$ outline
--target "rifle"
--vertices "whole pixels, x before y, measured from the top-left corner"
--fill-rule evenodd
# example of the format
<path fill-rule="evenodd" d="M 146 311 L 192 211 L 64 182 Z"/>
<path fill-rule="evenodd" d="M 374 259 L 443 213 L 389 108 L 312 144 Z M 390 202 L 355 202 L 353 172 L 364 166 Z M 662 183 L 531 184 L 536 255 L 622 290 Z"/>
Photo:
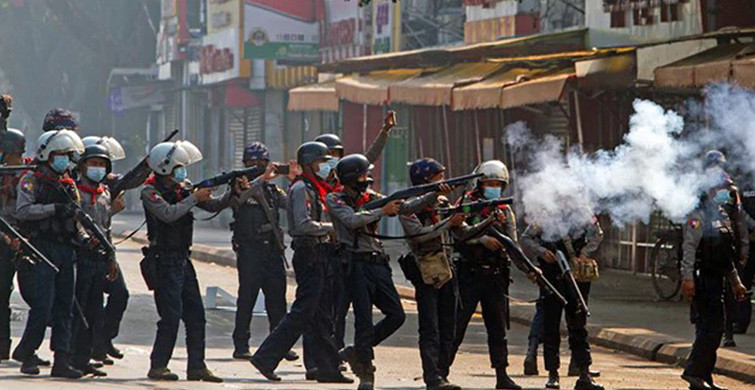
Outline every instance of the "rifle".
<path fill-rule="evenodd" d="M 31 258 L 35 263 L 41 261 L 48 265 L 50 267 L 57 273 L 59 272 L 59 268 L 54 264 L 43 254 L 37 249 L 23 236 L 4 218 L 0 216 L 0 230 L 13 239 L 18 239 L 21 246 L 21 251 Z"/>
<path fill-rule="evenodd" d="M 37 169 L 37 165 L 0 165 L 0 175 L 7 175 L 25 171 Z"/>
<path fill-rule="evenodd" d="M 105 256 L 111 261 L 115 261 L 116 248 L 112 244 L 107 236 L 90 216 L 86 213 L 78 202 L 72 198 L 68 191 L 58 181 L 57 185 L 57 189 L 65 194 L 69 201 L 69 205 L 74 209 L 74 217 L 81 223 L 83 227 L 99 241 L 99 247 L 105 252 Z"/>
<path fill-rule="evenodd" d="M 577 306 L 578 312 L 584 312 L 589 318 L 590 312 L 586 302 L 571 271 L 569 263 L 565 255 L 562 251 L 556 250 L 557 262 L 562 273 L 562 278 L 567 279 L 566 283 L 574 296 L 577 298 Z"/>
<path fill-rule="evenodd" d="M 517 245 L 512 239 L 500 232 L 494 228 L 490 228 L 487 234 L 493 237 L 502 244 L 506 252 L 520 269 L 525 270 L 526 274 L 534 273 L 536 277 L 536 283 L 545 290 L 547 295 L 552 295 L 564 305 L 566 305 L 567 301 L 549 281 L 544 277 L 542 273 Z"/>
<path fill-rule="evenodd" d="M 439 214 L 445 216 L 457 213 L 461 213 L 468 214 L 480 212 L 487 208 L 496 208 L 501 205 L 509 205 L 513 203 L 513 198 L 509 197 L 510 198 L 504 198 L 466 203 L 451 207 L 438 209 Z"/>
<path fill-rule="evenodd" d="M 400 190 L 393 193 L 386 197 L 369 202 L 363 205 L 360 209 L 369 211 L 380 208 L 393 201 L 398 200 L 402 200 L 426 194 L 432 192 L 438 191 L 440 185 L 445 184 L 451 186 L 456 186 L 464 184 L 472 180 L 483 176 L 483 174 L 470 174 L 442 181 L 415 186 Z"/>
<path fill-rule="evenodd" d="M 146 156 L 133 168 L 125 174 L 112 186 L 111 191 L 111 198 L 116 199 L 121 193 L 127 189 L 126 186 L 131 180 L 143 173 L 145 169 L 149 169 L 148 166 L 148 156 Z M 175 129 L 161 142 L 169 142 L 173 138 L 179 133 L 179 129 Z"/>
<path fill-rule="evenodd" d="M 249 179 L 252 180 L 264 173 L 266 167 L 260 166 L 253 166 L 248 168 L 235 170 L 225 173 L 203 180 L 198 183 L 193 185 L 193 188 L 207 188 L 216 187 L 224 184 L 233 183 L 238 178 L 245 176 Z"/>

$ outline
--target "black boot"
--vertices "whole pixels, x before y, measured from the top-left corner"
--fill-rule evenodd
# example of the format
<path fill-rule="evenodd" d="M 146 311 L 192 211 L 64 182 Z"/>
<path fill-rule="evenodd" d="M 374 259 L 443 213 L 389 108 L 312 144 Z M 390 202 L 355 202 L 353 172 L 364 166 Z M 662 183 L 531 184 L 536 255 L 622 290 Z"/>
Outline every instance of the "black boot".
<path fill-rule="evenodd" d="M 496 368 L 496 389 L 519 390 L 523 388 L 515 383 L 508 375 L 505 367 Z"/>
<path fill-rule="evenodd" d="M 560 389 L 559 376 L 558 371 L 550 371 L 549 374 L 548 380 L 545 386 L 548 389 Z"/>
<path fill-rule="evenodd" d="M 704 381 L 707 383 L 711 390 L 728 390 L 728 388 L 719 386 L 715 384 L 714 383 L 712 376 L 711 376 Z"/>
<path fill-rule="evenodd" d="M 262 364 L 258 359 L 252 356 L 249 360 L 252 365 L 267 379 L 271 381 L 281 381 L 281 378 L 275 374 L 273 369 L 266 368 Z"/>
<path fill-rule="evenodd" d="M 70 361 L 67 353 L 56 352 L 54 357 L 54 361 L 51 372 L 51 377 L 65 378 L 70 379 L 78 379 L 84 376 L 84 374 L 82 371 L 75 369 L 70 366 Z"/>
<path fill-rule="evenodd" d="M 242 350 L 234 350 L 233 354 L 232 355 L 233 358 L 239 360 L 244 360 L 248 361 L 252 356 L 252 355 L 247 349 L 246 351 Z"/>
<path fill-rule="evenodd" d="M 33 355 L 30 357 L 25 359 L 22 363 L 20 370 L 21 373 L 28 375 L 40 375 L 40 370 L 36 360 Z"/>
<path fill-rule="evenodd" d="M 538 343 L 538 338 L 530 338 L 527 353 L 525 357 L 524 364 L 524 375 L 530 376 L 534 375 L 538 375 L 537 357 Z"/>
<path fill-rule="evenodd" d="M 192 381 L 201 381 L 215 383 L 222 383 L 223 379 L 213 374 L 213 372 L 206 368 L 202 369 L 191 370 L 187 372 L 187 380 Z"/>
<path fill-rule="evenodd" d="M 568 376 L 571 377 L 576 377 L 580 375 L 582 370 L 581 371 L 581 367 L 572 361 L 571 361 L 569 365 L 568 372 Z M 600 371 L 594 370 L 590 370 L 589 372 L 590 376 L 594 378 L 600 376 Z"/>
<path fill-rule="evenodd" d="M 295 351 L 291 350 L 284 355 L 284 359 L 287 361 L 295 361 L 299 359 L 299 356 Z"/>
<path fill-rule="evenodd" d="M 160 368 L 154 368 L 150 369 L 147 375 L 149 379 L 163 381 L 178 381 L 179 378 L 177 374 L 173 373 L 166 367 Z"/>
<path fill-rule="evenodd" d="M 432 383 L 428 383 L 426 386 L 426 390 L 461 390 L 461 387 L 455 384 L 450 383 L 444 378 L 442 378 L 436 382 Z"/>
<path fill-rule="evenodd" d="M 86 376 L 86 375 L 90 375 L 94 377 L 106 377 L 107 373 L 103 371 L 100 370 L 92 364 L 86 364 L 86 365 L 78 367 L 73 367 L 76 369 L 80 371 Z"/>
<path fill-rule="evenodd" d="M 576 383 L 574 389 L 577 390 L 603 390 L 604 388 L 603 386 L 598 384 L 594 381 L 590 375 L 589 368 L 584 366 L 581 371 L 579 378 Z"/>
<path fill-rule="evenodd" d="M 107 355 L 115 359 L 119 360 L 124 358 L 124 353 L 123 355 L 122 351 L 117 348 L 111 343 L 108 348 L 106 352 Z"/>
<path fill-rule="evenodd" d="M 355 364 L 352 368 L 359 379 L 359 384 L 357 390 L 374 390 L 374 379 L 375 367 L 371 364 Z M 356 368 L 356 370 L 353 369 Z"/>
<path fill-rule="evenodd" d="M 722 345 L 722 347 L 731 348 L 733 348 L 737 346 L 737 345 L 733 337 L 733 334 L 729 333 L 726 333 L 723 338 Z"/>
<path fill-rule="evenodd" d="M 105 353 L 104 352 L 102 353 L 97 353 L 92 355 L 92 360 L 98 361 L 105 365 L 114 365 L 114 361 Z"/>
<path fill-rule="evenodd" d="M 689 390 L 710 390 L 710 388 L 705 382 L 703 378 L 682 374 L 681 378 L 689 384 Z"/>

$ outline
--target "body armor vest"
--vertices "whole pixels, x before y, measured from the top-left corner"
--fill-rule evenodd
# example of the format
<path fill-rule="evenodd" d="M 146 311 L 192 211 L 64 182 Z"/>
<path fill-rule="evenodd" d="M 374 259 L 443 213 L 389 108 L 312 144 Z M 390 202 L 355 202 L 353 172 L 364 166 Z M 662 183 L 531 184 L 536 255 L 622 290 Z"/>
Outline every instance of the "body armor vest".
<path fill-rule="evenodd" d="M 189 212 L 177 220 L 171 223 L 167 223 L 159 219 L 145 209 L 148 233 L 151 249 L 161 252 L 188 252 L 191 246 L 193 238 L 193 213 Z M 183 189 L 178 190 L 166 188 L 161 184 L 155 183 L 154 187 L 167 203 L 172 204 L 176 204 L 186 197 L 190 195 L 188 191 Z"/>

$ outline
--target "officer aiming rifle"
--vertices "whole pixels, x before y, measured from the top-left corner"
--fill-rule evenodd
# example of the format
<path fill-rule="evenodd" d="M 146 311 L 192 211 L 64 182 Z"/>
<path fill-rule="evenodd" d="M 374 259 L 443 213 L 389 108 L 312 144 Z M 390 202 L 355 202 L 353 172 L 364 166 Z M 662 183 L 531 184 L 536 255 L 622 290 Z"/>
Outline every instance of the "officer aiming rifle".
<path fill-rule="evenodd" d="M 454 187 L 461 185 L 465 185 L 469 182 L 482 176 L 482 174 L 470 174 L 438 182 L 419 185 L 400 190 L 386 197 L 369 202 L 360 207 L 360 210 L 368 211 L 378 209 L 396 200 L 403 200 L 424 195 L 433 192 L 439 191 L 440 186 L 443 185 Z"/>

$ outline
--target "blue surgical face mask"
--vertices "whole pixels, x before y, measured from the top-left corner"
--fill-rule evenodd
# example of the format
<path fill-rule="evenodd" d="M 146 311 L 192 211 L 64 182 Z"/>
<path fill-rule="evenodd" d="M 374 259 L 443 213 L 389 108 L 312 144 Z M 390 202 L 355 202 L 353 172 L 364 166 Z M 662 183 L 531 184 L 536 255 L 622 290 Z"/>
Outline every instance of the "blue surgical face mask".
<path fill-rule="evenodd" d="M 501 190 L 503 190 L 499 187 L 489 187 L 485 186 L 484 188 L 483 186 L 483 195 L 485 199 L 490 200 L 497 199 L 501 197 Z"/>
<path fill-rule="evenodd" d="M 184 181 L 186 180 L 188 175 L 187 172 L 186 168 L 183 166 L 178 166 L 180 167 L 176 167 L 173 171 L 173 177 L 175 181 L 179 183 Z"/>
<path fill-rule="evenodd" d="M 722 189 L 718 191 L 717 191 L 714 197 L 714 202 L 717 204 L 721 205 L 729 203 L 731 199 L 730 191 L 726 189 Z"/>
<path fill-rule="evenodd" d="M 336 166 L 340 160 L 340 159 L 335 157 L 328 160 L 328 164 L 329 164 L 331 170 L 335 169 Z"/>
<path fill-rule="evenodd" d="M 92 181 L 96 183 L 100 183 L 104 179 L 106 175 L 106 167 L 93 167 L 91 166 L 86 168 L 86 177 Z"/>
<path fill-rule="evenodd" d="M 59 155 L 53 157 L 51 168 L 57 173 L 61 174 L 67 170 L 69 166 L 70 161 L 68 155 Z"/>
<path fill-rule="evenodd" d="M 328 177 L 331 171 L 331 166 L 329 162 L 323 162 L 318 165 L 317 176 L 324 180 Z"/>

